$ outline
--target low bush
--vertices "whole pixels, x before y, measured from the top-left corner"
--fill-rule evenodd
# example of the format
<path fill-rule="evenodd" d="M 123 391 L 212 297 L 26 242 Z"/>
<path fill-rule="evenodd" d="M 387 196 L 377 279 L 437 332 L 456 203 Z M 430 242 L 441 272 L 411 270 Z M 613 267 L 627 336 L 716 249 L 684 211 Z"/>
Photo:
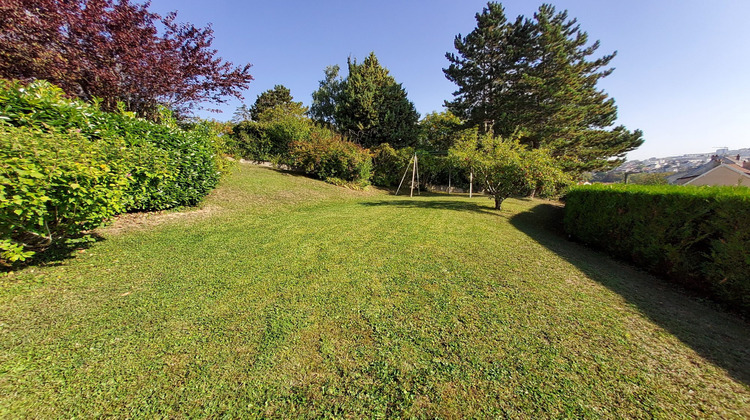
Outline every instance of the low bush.
<path fill-rule="evenodd" d="M 254 161 L 269 161 L 276 165 L 286 165 L 300 170 L 305 173 L 335 185 L 361 188 L 369 184 L 372 167 L 372 160 L 367 150 L 349 141 L 328 127 L 317 126 L 305 113 L 306 109 L 299 103 L 292 102 L 288 104 L 282 104 L 268 108 L 254 116 L 255 120 L 241 121 L 233 127 L 233 139 L 241 156 Z"/>
<path fill-rule="evenodd" d="M 258 162 L 270 161 L 273 157 L 273 148 L 271 143 L 266 134 L 262 124 L 252 121 L 243 121 L 233 127 L 233 138 L 235 142 L 238 154 L 243 158 Z"/>
<path fill-rule="evenodd" d="M 270 144 L 270 154 L 285 161 L 285 158 L 290 156 L 291 149 L 293 142 L 305 141 L 310 138 L 314 126 L 311 120 L 301 115 L 287 112 L 285 107 L 277 107 L 264 111 L 261 115 L 261 123 L 263 126 L 266 141 Z"/>
<path fill-rule="evenodd" d="M 343 180 L 349 182 L 359 187 L 363 187 L 369 184 L 372 166 L 371 158 L 367 150 L 351 142 L 345 140 L 339 135 L 325 129 L 314 129 L 308 140 L 291 142 L 290 151 L 290 157 L 292 165 L 311 175 L 323 180 L 334 180 L 336 184 Z"/>
<path fill-rule="evenodd" d="M 570 189 L 566 197 L 565 230 L 578 240 L 604 250 L 616 256 L 631 260 L 644 269 L 662 275 L 689 288 L 700 291 L 745 313 L 750 315 L 750 209 L 750 189 L 739 187 L 643 186 L 627 185 L 608 186 L 595 185 Z"/>
<path fill-rule="evenodd" d="M 36 250 L 45 248 L 57 240 L 96 227 L 103 221 L 124 210 L 124 197 L 130 183 L 125 162 L 129 161 L 128 150 L 121 141 L 103 142 L 92 142 L 76 132 L 64 133 L 51 132 L 46 133 L 33 128 L 0 126 L 0 218 L 0 261 L 11 262 L 27 258 Z"/>
<path fill-rule="evenodd" d="M 309 139 L 311 133 L 315 128 L 313 122 L 305 116 L 302 108 L 291 107 L 282 105 L 265 110 L 260 115 L 258 121 L 242 121 L 233 127 L 233 136 L 238 148 L 238 152 L 242 157 L 256 161 L 274 161 L 289 164 L 290 150 L 291 144 L 296 141 L 305 141 Z"/>

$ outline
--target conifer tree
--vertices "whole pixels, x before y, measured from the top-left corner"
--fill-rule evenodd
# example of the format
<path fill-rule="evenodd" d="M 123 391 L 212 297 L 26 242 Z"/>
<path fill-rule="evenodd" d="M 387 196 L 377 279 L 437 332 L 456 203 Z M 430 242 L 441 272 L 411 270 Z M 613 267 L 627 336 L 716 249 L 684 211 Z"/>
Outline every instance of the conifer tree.
<path fill-rule="evenodd" d="M 416 144 L 418 133 L 417 123 L 419 116 L 412 102 L 408 100 L 407 95 L 401 84 L 397 83 L 386 68 L 382 67 L 373 52 L 360 63 L 353 59 L 348 60 L 348 76 L 344 79 L 338 78 L 338 67 L 330 67 L 326 69 L 326 79 L 320 83 L 320 87 L 313 95 L 313 103 L 310 113 L 315 120 L 331 123 L 344 134 L 364 147 L 373 147 L 386 142 L 398 148 Z"/>
<path fill-rule="evenodd" d="M 599 47 L 598 41 L 589 45 L 587 33 L 581 30 L 575 19 L 569 19 L 566 11 L 558 12 L 550 5 L 542 5 L 530 20 L 519 15 L 512 23 L 506 17 L 502 4 L 488 3 L 481 13 L 476 14 L 477 27 L 465 37 L 458 35 L 453 42 L 458 54 L 445 54 L 451 65 L 443 71 L 447 78 L 460 87 L 454 94 L 454 100 L 445 103 L 449 110 L 483 132 L 492 132 L 505 136 L 519 132 L 523 133 L 522 141 L 534 148 L 547 147 L 568 171 L 578 172 L 599 169 L 607 169 L 618 165 L 626 153 L 643 143 L 641 130 L 629 131 L 624 126 L 613 127 L 618 113 L 614 100 L 596 86 L 598 81 L 611 74 L 613 69 L 607 67 L 616 54 L 591 59 Z"/>

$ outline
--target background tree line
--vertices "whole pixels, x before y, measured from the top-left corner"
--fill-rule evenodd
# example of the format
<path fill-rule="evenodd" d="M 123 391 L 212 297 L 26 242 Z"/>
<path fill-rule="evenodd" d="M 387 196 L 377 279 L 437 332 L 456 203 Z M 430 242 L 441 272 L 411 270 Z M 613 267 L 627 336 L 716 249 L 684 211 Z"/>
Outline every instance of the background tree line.
<path fill-rule="evenodd" d="M 347 74 L 342 76 L 338 65 L 327 66 L 318 89 L 313 94 L 308 121 L 334 130 L 371 152 L 375 163 L 373 181 L 378 185 L 393 186 L 397 165 L 404 169 L 412 153 L 420 153 L 426 182 L 445 183 L 455 173 L 459 184 L 478 167 L 494 167 L 492 176 L 481 176 L 479 180 L 486 191 L 496 191 L 495 185 L 504 177 L 509 185 L 519 185 L 503 196 L 493 193 L 498 204 L 507 196 L 545 191 L 542 180 L 554 175 L 554 184 L 581 178 L 585 172 L 611 169 L 624 161 L 625 154 L 643 144 L 642 132 L 615 125 L 617 110 L 614 100 L 596 85 L 613 72 L 609 66 L 616 53 L 596 57 L 599 41 L 591 43 L 575 19 L 545 3 L 531 18 L 519 16 L 509 21 L 501 4 L 491 2 L 476 17 L 477 27 L 466 36 L 457 35 L 454 42 L 455 52 L 446 54 L 449 64 L 443 71 L 458 87 L 453 99 L 445 102 L 446 112 L 427 114 L 421 121 L 404 89 L 379 62 L 373 52 L 361 63 L 350 57 L 347 61 Z M 533 163 L 543 161 L 549 163 L 542 172 L 525 170 Z M 494 162 L 481 162 L 494 155 Z"/>
<path fill-rule="evenodd" d="M 44 79 L 60 87 L 65 95 L 87 102 L 86 114 L 69 113 L 41 126 L 29 116 L 40 110 L 74 109 L 53 86 L 33 85 L 61 107 L 21 101 L 16 93 L 6 95 L 2 121 L 13 126 L 3 137 L 5 149 L 21 155 L 7 155 L 3 159 L 19 159 L 26 147 L 39 151 L 47 147 L 33 139 L 57 139 L 76 157 L 75 149 L 85 147 L 78 134 L 102 147 L 95 152 L 124 164 L 129 161 L 108 153 L 118 135 L 149 170 L 133 168 L 121 182 L 122 195 L 110 198 L 108 210 L 97 209 L 102 216 L 120 211 L 168 207 L 196 201 L 215 185 L 218 154 L 227 153 L 289 165 L 331 182 L 359 187 L 372 183 L 392 187 L 413 154 L 420 156 L 423 183 L 462 185 L 472 173 L 482 188 L 495 197 L 497 208 L 508 196 L 550 192 L 586 171 L 610 169 L 622 162 L 625 154 L 642 144 L 642 132 L 614 125 L 618 111 L 613 99 L 596 85 L 610 74 L 614 53 L 597 57 L 598 41 L 591 43 L 576 21 L 549 5 L 542 5 L 532 17 L 506 18 L 502 4 L 491 2 L 476 15 L 477 27 L 466 36 L 457 35 L 444 74 L 458 86 L 444 112 L 428 114 L 421 118 L 405 90 L 371 52 L 362 62 L 349 56 L 345 76 L 337 64 L 327 67 L 309 109 L 293 99 L 291 92 L 281 84 L 259 95 L 253 105 L 238 108 L 229 133 L 218 129 L 220 124 L 196 124 L 189 112 L 205 103 L 222 103 L 230 96 L 240 97 L 252 79 L 249 64 L 236 66 L 220 58 L 212 48 L 213 30 L 178 22 L 174 13 L 162 16 L 148 10 L 149 5 L 120 0 L 86 0 L 63 2 L 48 0 L 12 0 L 0 2 L 0 78 L 15 80 L 4 85 L 5 92 L 17 92 L 23 84 Z M 45 223 L 43 218 L 32 219 L 34 228 L 10 221 L 0 244 L 5 252 L 19 236 L 12 232 L 32 231 Z M 204 162 L 191 171 L 176 162 L 186 144 L 193 144 Z M 15 173 L 5 172 L 3 194 L 21 187 L 26 173 L 42 173 L 21 168 Z M 168 183 L 171 196 L 182 197 L 163 204 L 155 192 Z M 40 214 L 54 214 L 49 197 L 41 193 Z M 96 126 L 105 135 L 67 132 Z M 4 196 L 5 211 L 21 211 Z M 99 191 L 94 183 L 110 178 L 96 175 L 89 191 Z M 28 161 L 29 166 L 46 168 L 49 162 Z M 197 190 L 192 180 L 202 180 Z M 151 122 L 136 122 L 140 116 Z"/>

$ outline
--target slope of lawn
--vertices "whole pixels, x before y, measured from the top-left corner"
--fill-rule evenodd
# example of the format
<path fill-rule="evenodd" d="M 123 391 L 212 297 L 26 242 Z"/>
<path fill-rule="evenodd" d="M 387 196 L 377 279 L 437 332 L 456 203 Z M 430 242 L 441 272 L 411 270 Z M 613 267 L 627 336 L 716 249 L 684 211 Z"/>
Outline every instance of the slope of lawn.
<path fill-rule="evenodd" d="M 378 191 L 356 192 L 266 168 L 242 164 L 200 208 L 179 213 L 127 216 L 101 232 L 103 239 L 70 259 L 0 276 L 0 417 L 180 417 L 189 416 L 368 417 L 391 416 L 442 417 L 562 417 L 703 417 L 742 418 L 750 415 L 750 329 L 745 322 L 686 295 L 639 271 L 570 242 L 555 232 L 559 208 L 543 201 L 507 200 L 502 211 L 494 211 L 490 199 L 450 195 L 395 197 Z"/>

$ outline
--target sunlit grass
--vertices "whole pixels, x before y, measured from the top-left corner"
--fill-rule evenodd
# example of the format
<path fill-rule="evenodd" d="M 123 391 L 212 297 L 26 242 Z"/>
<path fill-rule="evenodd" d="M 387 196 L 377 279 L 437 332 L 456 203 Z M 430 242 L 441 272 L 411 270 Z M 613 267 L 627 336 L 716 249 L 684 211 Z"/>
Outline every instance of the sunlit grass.
<path fill-rule="evenodd" d="M 750 337 L 747 323 L 673 291 L 656 279 L 572 243 L 555 233 L 556 207 L 540 201 L 507 200 L 502 211 L 492 210 L 492 200 L 459 196 L 396 197 L 377 191 L 357 192 L 265 168 L 242 165 L 199 210 L 128 218 L 101 232 L 104 240 L 56 266 L 34 267 L 4 276 L 0 284 L 0 417 L 185 416 L 375 417 L 380 416 L 454 417 L 558 417 L 745 417 L 750 403 Z"/>

